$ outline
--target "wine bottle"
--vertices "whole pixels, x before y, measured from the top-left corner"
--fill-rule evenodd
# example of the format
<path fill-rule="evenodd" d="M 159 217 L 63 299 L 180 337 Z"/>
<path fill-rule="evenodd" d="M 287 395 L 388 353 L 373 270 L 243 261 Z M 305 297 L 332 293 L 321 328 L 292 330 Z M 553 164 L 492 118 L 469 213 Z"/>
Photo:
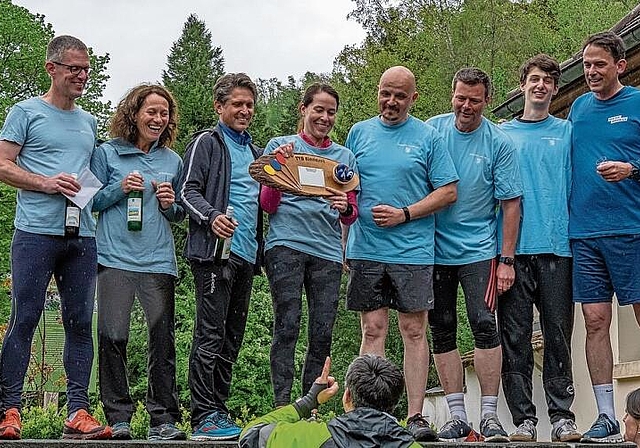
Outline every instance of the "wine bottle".
<path fill-rule="evenodd" d="M 81 209 L 73 202 L 68 198 L 66 198 L 64 223 L 65 223 L 64 229 L 64 233 L 66 237 L 76 237 L 79 235 L 80 223 Z M 77 179 L 77 173 L 71 173 L 71 176 L 75 179 Z"/>
<path fill-rule="evenodd" d="M 128 193 L 127 204 L 127 227 L 129 231 L 142 231 L 143 209 L 143 191 L 132 190 Z M 135 170 L 131 174 L 139 175 L 139 171 Z"/>
<path fill-rule="evenodd" d="M 232 236 L 227 238 L 218 237 L 216 244 L 214 262 L 217 265 L 225 265 L 228 261 L 231 252 Z M 225 214 L 229 220 L 232 220 L 234 213 L 234 209 L 232 206 L 228 206 Z"/>

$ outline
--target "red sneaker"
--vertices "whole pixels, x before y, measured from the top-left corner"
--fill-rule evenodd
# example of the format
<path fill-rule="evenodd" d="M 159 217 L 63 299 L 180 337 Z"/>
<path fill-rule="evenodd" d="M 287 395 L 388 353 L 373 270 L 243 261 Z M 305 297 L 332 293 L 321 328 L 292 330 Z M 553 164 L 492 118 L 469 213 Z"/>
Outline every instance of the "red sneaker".
<path fill-rule="evenodd" d="M 72 421 L 66 420 L 64 424 L 62 439 L 110 439 L 112 435 L 112 431 L 111 427 L 105 425 L 101 425 L 98 421 L 85 410 L 83 409 L 77 411 Z"/>
<path fill-rule="evenodd" d="M 9 440 L 17 440 L 21 438 L 21 421 L 20 414 L 17 408 L 11 408 L 6 410 L 4 415 L 0 423 L 0 439 Z"/>

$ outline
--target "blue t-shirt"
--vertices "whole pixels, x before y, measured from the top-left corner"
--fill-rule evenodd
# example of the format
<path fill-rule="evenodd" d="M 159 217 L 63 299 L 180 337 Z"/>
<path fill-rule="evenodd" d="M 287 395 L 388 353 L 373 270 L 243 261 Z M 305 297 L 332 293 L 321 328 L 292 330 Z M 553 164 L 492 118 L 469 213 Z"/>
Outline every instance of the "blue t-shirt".
<path fill-rule="evenodd" d="M 399 208 L 410 205 L 423 199 L 435 189 L 458 180 L 458 175 L 437 131 L 432 127 L 409 115 L 403 123 L 393 126 L 383 123 L 378 116 L 358 123 L 351 128 L 345 145 L 355 154 L 360 178 L 359 219 L 350 227 L 347 246 L 347 258 L 397 264 L 432 265 L 434 260 L 433 242 L 434 232 L 434 219 L 431 215 L 389 228 L 380 228 L 374 224 L 371 208 L 384 204 Z"/>
<path fill-rule="evenodd" d="M 269 229 L 265 246 L 266 250 L 276 246 L 284 246 L 304 253 L 335 262 L 342 262 L 341 228 L 338 211 L 330 208 L 330 202 L 324 198 L 299 196 L 283 193 L 281 200 L 276 212 L 269 217 Z M 346 164 L 357 172 L 355 157 L 353 153 L 343 146 L 333 143 L 328 148 L 317 148 L 308 144 L 298 135 L 273 138 L 265 147 L 265 154 L 269 154 L 279 146 L 290 142 L 294 142 L 294 152 L 312 154 L 328 158 Z"/>
<path fill-rule="evenodd" d="M 12 142 L 22 146 L 16 161 L 19 167 L 29 172 L 46 176 L 53 176 L 62 172 L 69 173 L 79 173 L 88 166 L 95 147 L 97 127 L 95 118 L 78 107 L 68 111 L 57 108 L 39 97 L 34 97 L 18 103 L 11 109 L 0 132 L 0 139 Z M 30 233 L 52 235 L 64 235 L 64 223 L 66 199 L 62 194 L 50 194 L 18 188 L 16 213 L 14 223 L 16 228 Z M 91 237 L 95 236 L 95 221 L 91 213 L 91 202 L 81 212 L 79 236 Z"/>
<path fill-rule="evenodd" d="M 239 223 L 233 235 L 231 251 L 253 265 L 256 261 L 258 245 L 256 238 L 256 231 L 258 211 L 259 184 L 249 175 L 248 167 L 254 160 L 253 153 L 249 145 L 241 145 L 234 142 L 232 138 L 223 133 L 224 141 L 228 148 L 231 159 L 231 177 L 229 197 L 229 203 L 234 209 L 234 219 Z"/>
<path fill-rule="evenodd" d="M 593 93 L 589 92 L 576 99 L 572 106 L 568 118 L 573 124 L 572 153 L 573 183 L 570 199 L 570 217 L 569 234 L 570 238 L 587 238 L 631 234 L 640 234 L 640 182 L 628 179 L 617 182 L 607 182 L 596 172 L 596 166 L 604 160 L 640 163 L 640 90 L 626 86 L 613 97 L 604 101 L 597 99 Z"/>
<path fill-rule="evenodd" d="M 457 201 L 449 207 L 436 213 L 435 222 L 435 264 L 454 265 L 468 264 L 493 258 L 497 253 L 497 213 L 500 201 L 519 197 L 522 193 L 520 175 L 512 141 L 503 131 L 484 117 L 479 127 L 470 133 L 460 132 L 455 126 L 455 114 L 449 113 L 430 118 L 427 122 L 438 129 L 460 177 L 457 187 Z"/>
<path fill-rule="evenodd" d="M 103 266 L 136 272 L 168 274 L 178 276 L 173 237 L 169 221 L 180 221 L 185 215 L 181 207 L 175 203 L 165 211 L 161 210 L 151 181 L 162 182 L 171 182 L 175 191 L 178 186 L 183 160 L 169 148 L 153 146 L 147 154 L 123 139 L 114 139 L 103 144 L 95 150 L 91 163 L 91 170 L 103 184 L 103 188 L 94 196 L 93 210 L 99 212 L 98 224 L 96 238 L 98 253 L 98 262 Z M 122 191 L 121 181 L 134 170 L 139 172 L 144 179 L 143 204 L 143 223 L 141 231 L 129 231 L 127 227 L 127 195 Z"/>
<path fill-rule="evenodd" d="M 571 122 L 549 115 L 545 120 L 530 122 L 515 119 L 502 125 L 501 129 L 507 133 L 514 142 L 522 179 L 523 193 L 521 200 L 521 213 L 520 232 L 515 254 L 553 254 L 566 257 L 571 256 L 568 236 L 569 214 L 569 196 L 571 184 Z M 500 248 L 502 238 L 501 220 L 498 226 Z"/>

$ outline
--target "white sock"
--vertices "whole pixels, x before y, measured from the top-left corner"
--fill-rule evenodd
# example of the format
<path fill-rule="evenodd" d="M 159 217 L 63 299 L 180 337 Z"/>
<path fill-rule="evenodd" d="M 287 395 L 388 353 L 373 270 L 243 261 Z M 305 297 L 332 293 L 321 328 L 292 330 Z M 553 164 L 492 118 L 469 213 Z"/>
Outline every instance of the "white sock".
<path fill-rule="evenodd" d="M 467 416 L 463 393 L 453 393 L 445 395 L 445 396 L 450 412 L 451 419 L 458 419 L 468 423 L 468 418 Z"/>
<path fill-rule="evenodd" d="M 610 419 L 614 421 L 616 420 L 615 414 L 614 403 L 613 386 L 610 382 L 609 384 L 605 384 L 593 385 L 593 389 L 595 397 L 597 404 L 599 414 L 606 414 Z"/>
<path fill-rule="evenodd" d="M 481 396 L 481 414 L 482 418 L 485 418 L 487 414 L 497 414 L 497 406 L 498 396 Z"/>

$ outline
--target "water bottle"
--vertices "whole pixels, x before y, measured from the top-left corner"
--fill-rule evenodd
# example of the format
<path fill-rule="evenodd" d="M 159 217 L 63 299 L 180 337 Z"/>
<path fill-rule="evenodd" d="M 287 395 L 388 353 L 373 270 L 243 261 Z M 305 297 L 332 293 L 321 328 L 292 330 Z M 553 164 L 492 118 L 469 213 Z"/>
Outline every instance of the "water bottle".
<path fill-rule="evenodd" d="M 218 237 L 216 244 L 214 262 L 217 265 L 226 265 L 230 256 L 231 250 L 232 236 L 228 238 Z M 232 206 L 228 206 L 225 214 L 229 220 L 232 220 L 234 213 L 234 209 Z"/>
<path fill-rule="evenodd" d="M 64 233 L 66 237 L 76 237 L 79 235 L 80 223 L 81 209 L 74 203 L 68 198 L 66 198 L 65 210 L 64 227 Z M 71 173 L 71 176 L 75 179 L 77 179 L 77 173 Z"/>
<path fill-rule="evenodd" d="M 129 231 L 142 231 L 143 209 L 143 191 L 132 190 L 128 193 L 127 204 L 127 227 Z M 131 174 L 139 175 L 139 171 L 135 170 Z"/>

